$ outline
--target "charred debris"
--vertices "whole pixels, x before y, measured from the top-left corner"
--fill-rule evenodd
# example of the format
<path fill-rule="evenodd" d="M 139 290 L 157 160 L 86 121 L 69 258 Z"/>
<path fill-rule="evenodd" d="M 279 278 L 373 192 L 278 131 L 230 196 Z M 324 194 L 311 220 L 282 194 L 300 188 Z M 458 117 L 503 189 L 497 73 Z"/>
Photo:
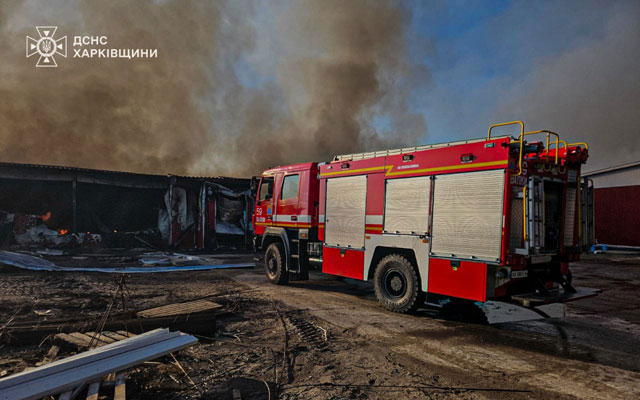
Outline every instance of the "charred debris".
<path fill-rule="evenodd" d="M 0 163 L 0 246 L 5 248 L 36 249 L 70 249 L 83 247 L 124 248 L 148 247 L 160 249 L 187 249 L 214 250 L 220 247 L 244 248 L 249 246 L 251 233 L 250 219 L 252 203 L 251 179 L 220 177 L 199 177 L 143 174 L 67 167 L 8 163 Z"/>

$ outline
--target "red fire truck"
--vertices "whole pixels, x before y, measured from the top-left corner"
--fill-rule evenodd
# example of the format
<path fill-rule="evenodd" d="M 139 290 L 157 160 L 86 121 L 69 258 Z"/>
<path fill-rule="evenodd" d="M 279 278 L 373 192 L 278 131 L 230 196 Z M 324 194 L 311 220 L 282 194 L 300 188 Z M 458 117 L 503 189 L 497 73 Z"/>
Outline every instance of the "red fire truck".
<path fill-rule="evenodd" d="M 312 162 L 268 169 L 262 173 L 253 216 L 256 248 L 264 253 L 265 274 L 273 284 L 286 284 L 291 279 L 307 279 L 309 269 L 318 268 L 324 273 L 361 280 L 372 280 L 378 300 L 387 309 L 398 312 L 410 312 L 424 304 L 426 294 L 482 302 L 492 299 L 516 299 L 527 305 L 585 297 L 572 287 L 569 262 L 577 260 L 592 231 L 590 213 L 587 209 L 589 189 L 581 180 L 580 169 L 589 156 L 587 143 L 565 143 L 556 133 L 544 130 L 526 132 L 521 121 L 491 125 L 485 138 L 375 152 L 339 155 L 329 162 Z M 518 136 L 491 136 L 495 127 L 517 125 L 521 128 Z M 531 141 L 532 135 L 542 135 L 538 141 Z"/>

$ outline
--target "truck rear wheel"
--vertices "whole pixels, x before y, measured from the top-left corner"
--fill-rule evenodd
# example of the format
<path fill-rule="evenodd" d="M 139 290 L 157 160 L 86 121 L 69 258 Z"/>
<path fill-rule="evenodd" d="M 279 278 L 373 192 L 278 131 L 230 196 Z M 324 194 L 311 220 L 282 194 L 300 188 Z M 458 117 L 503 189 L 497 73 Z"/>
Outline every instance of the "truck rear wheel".
<path fill-rule="evenodd" d="M 419 279 L 417 271 L 414 265 L 406 258 L 398 254 L 392 254 L 383 258 L 378 264 L 374 276 L 374 285 L 376 296 L 382 306 L 391 311 L 401 313 L 411 313 L 424 304 L 425 298 L 425 294 L 420 289 Z"/>
<path fill-rule="evenodd" d="M 265 252 L 264 262 L 265 266 L 265 273 L 270 282 L 278 285 L 287 284 L 289 280 L 289 275 L 287 271 L 286 272 L 285 254 L 283 247 L 281 243 L 272 243 L 267 248 Z"/>

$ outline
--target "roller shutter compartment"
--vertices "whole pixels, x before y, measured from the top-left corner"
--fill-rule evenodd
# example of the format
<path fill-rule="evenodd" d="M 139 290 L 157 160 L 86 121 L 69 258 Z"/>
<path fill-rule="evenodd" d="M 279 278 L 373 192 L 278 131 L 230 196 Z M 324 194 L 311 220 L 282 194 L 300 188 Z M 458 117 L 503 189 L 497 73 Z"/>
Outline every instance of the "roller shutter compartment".
<path fill-rule="evenodd" d="M 366 190 L 367 180 L 366 175 L 326 179 L 325 235 L 325 244 L 332 246 L 359 248 L 364 248 L 366 200 Z"/>
<path fill-rule="evenodd" d="M 433 202 L 432 254 L 438 256 L 475 259 L 493 262 L 500 260 L 502 234 L 504 189 L 505 185 L 505 170 L 489 170 L 436 176 L 435 180 Z"/>
<path fill-rule="evenodd" d="M 431 181 L 430 177 L 424 176 L 411 178 L 391 179 L 386 181 L 385 203 L 384 226 L 384 231 L 391 233 L 414 234 L 425 234 L 428 232 L 429 214 L 429 201 L 430 197 Z"/>

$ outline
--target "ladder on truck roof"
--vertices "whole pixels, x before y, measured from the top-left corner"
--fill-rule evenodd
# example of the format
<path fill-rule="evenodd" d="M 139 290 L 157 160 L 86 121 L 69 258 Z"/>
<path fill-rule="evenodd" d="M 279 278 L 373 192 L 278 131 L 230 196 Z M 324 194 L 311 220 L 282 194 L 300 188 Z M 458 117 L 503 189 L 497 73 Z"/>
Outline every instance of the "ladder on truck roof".
<path fill-rule="evenodd" d="M 452 146 L 456 145 L 480 142 L 487 141 L 487 138 L 479 138 L 477 139 L 472 139 L 427 145 L 423 145 L 411 147 L 388 150 L 340 155 L 335 156 L 332 161 L 351 161 L 360 160 L 378 157 L 402 154 L 425 150 Z M 491 138 L 493 139 L 503 138 L 511 135 L 505 135 L 503 136 L 495 136 Z"/>

